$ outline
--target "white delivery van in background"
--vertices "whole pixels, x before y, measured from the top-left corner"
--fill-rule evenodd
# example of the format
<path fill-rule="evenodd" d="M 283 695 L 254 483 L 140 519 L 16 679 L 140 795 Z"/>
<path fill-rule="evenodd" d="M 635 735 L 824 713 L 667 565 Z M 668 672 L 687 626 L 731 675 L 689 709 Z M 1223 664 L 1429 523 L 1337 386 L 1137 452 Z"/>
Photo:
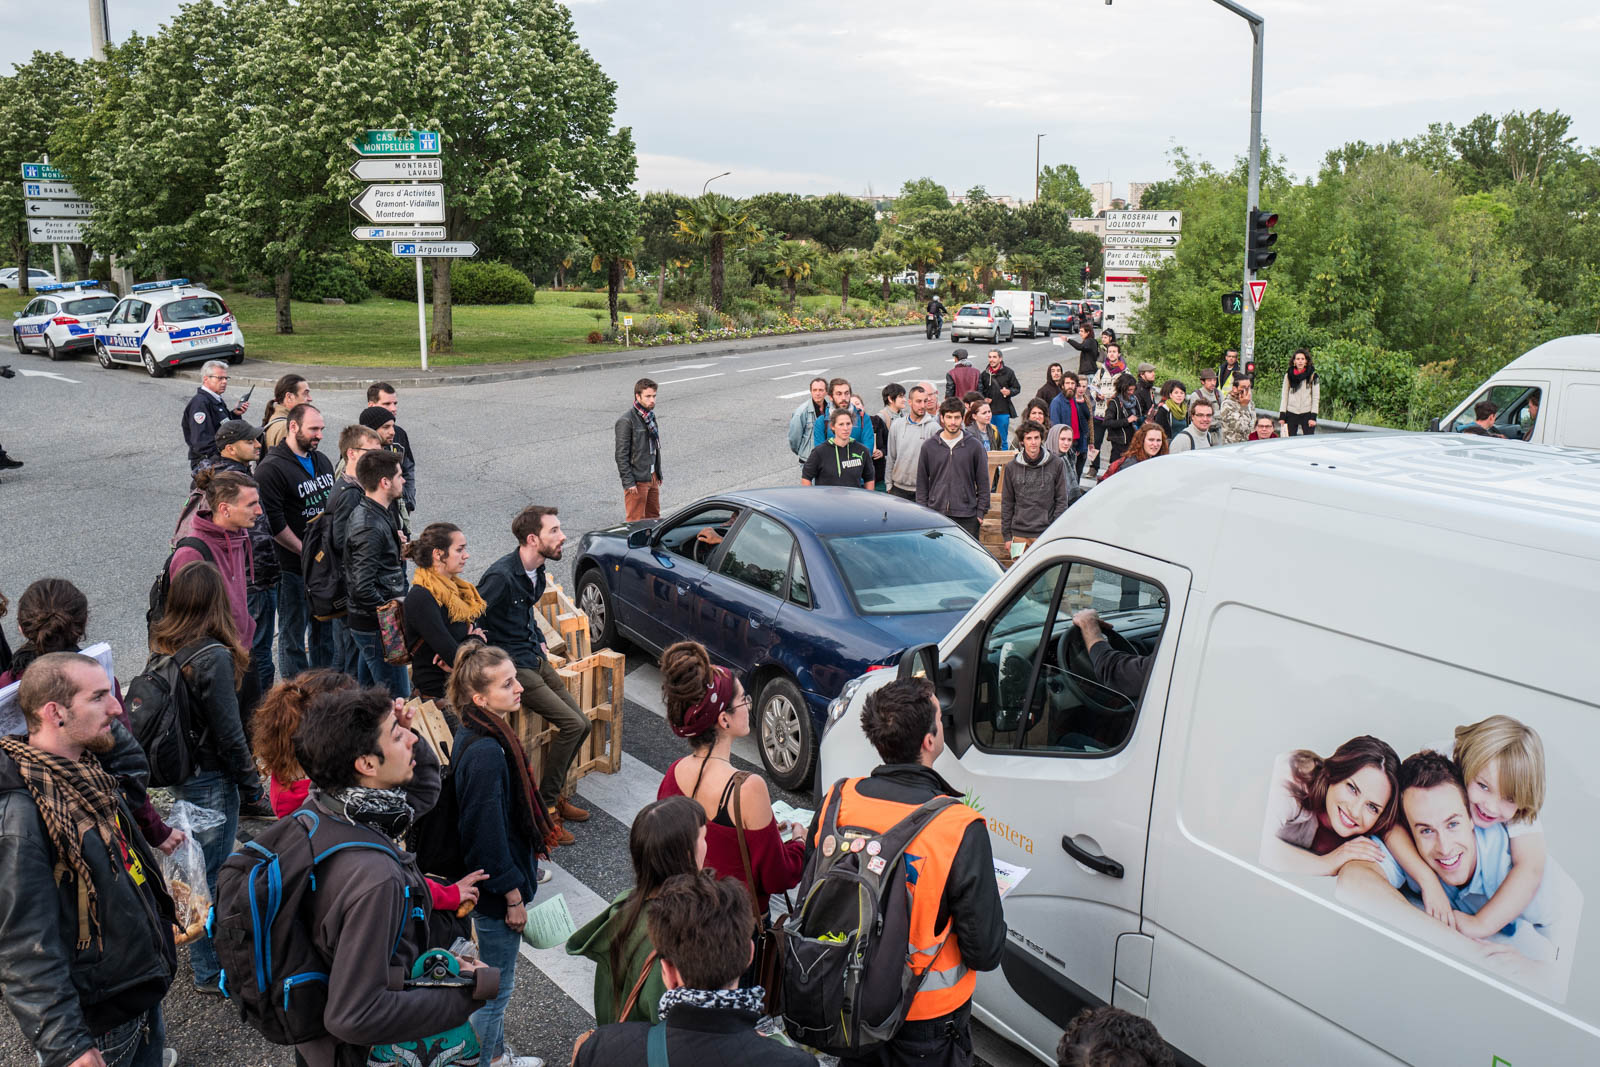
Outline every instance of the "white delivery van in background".
<path fill-rule="evenodd" d="M 1430 429 L 1459 433 L 1474 422 L 1477 403 L 1488 400 L 1496 404 L 1495 431 L 1506 438 L 1561 446 L 1600 449 L 1600 333 L 1557 338 L 1540 345 L 1509 363 Z"/>
<path fill-rule="evenodd" d="M 946 748 L 934 767 L 985 817 L 995 858 L 1030 870 L 1003 901 L 1010 936 L 1001 967 L 978 978 L 976 1016 L 1048 1064 L 1065 1024 L 1085 1005 L 1111 1003 L 1150 1018 L 1187 1065 L 1571 1065 L 1600 1063 L 1600 917 L 1584 914 L 1600 888 L 1600 851 L 1590 820 L 1600 813 L 1600 772 L 1586 762 L 1600 747 L 1600 696 L 1591 661 L 1600 607 L 1600 455 L 1471 436 L 1364 434 L 1302 438 L 1181 454 L 1138 465 L 1064 513 L 939 645 L 908 650 L 898 673 L 933 677 L 945 719 Z M 1515 920 L 1474 940 L 1429 915 L 1401 867 L 1367 833 L 1400 834 L 1462 915 L 1475 914 L 1482 900 L 1542 844 L 1543 877 Z M 1397 789 L 1401 760 L 1413 778 L 1435 752 L 1505 729 L 1516 731 L 1521 787 L 1543 792 L 1536 819 L 1511 818 L 1494 791 L 1513 781 L 1509 764 L 1493 764 L 1498 779 Z M 821 745 L 819 787 L 877 764 L 858 722 L 865 697 L 898 672 L 882 670 L 850 682 L 833 707 Z M 1111 646 L 1146 657 L 1132 684 L 1098 680 L 1071 615 L 1090 606 L 1114 629 Z"/>
<path fill-rule="evenodd" d="M 996 290 L 993 296 L 993 303 L 1006 308 L 1011 317 L 1017 332 L 1031 338 L 1049 334 L 1051 309 L 1048 296 L 1045 292 L 1013 290 Z"/>

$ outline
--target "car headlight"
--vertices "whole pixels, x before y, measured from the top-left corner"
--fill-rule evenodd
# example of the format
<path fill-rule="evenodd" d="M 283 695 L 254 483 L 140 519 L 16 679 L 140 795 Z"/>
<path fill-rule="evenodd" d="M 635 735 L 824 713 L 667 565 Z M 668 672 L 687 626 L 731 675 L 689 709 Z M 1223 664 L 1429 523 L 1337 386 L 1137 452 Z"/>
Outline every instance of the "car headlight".
<path fill-rule="evenodd" d="M 827 722 L 830 726 L 842 717 L 857 692 L 867 679 L 866 674 L 852 679 L 846 683 L 838 696 L 828 705 L 827 714 Z"/>

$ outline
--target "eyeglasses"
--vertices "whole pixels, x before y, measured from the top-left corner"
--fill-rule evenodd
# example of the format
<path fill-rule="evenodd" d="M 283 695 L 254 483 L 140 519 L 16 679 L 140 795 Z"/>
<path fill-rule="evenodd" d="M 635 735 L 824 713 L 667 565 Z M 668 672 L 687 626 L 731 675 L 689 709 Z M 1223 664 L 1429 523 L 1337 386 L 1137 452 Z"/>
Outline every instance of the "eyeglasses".
<path fill-rule="evenodd" d="M 744 710 L 748 710 L 754 705 L 751 696 L 747 693 L 740 698 L 734 701 L 730 706 L 730 711 Z"/>

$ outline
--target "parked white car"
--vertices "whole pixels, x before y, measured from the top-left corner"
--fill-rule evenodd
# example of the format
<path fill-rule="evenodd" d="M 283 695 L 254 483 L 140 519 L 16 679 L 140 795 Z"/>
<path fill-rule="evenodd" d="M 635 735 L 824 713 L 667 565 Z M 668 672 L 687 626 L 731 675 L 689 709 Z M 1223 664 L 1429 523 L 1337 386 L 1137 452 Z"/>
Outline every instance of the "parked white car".
<path fill-rule="evenodd" d="M 55 276 L 47 271 L 35 268 L 29 268 L 28 275 L 29 287 L 36 289 L 39 284 L 50 284 L 56 282 Z M 14 289 L 19 288 L 19 268 L 10 268 L 0 269 L 0 289 Z"/>
<path fill-rule="evenodd" d="M 13 316 L 13 339 L 17 352 L 42 351 L 54 362 L 93 348 L 95 328 L 106 320 L 117 303 L 116 295 L 101 288 L 98 281 L 89 280 L 80 282 L 34 286 L 36 297 Z"/>
<path fill-rule="evenodd" d="M 244 361 L 243 333 L 221 296 L 207 289 L 189 284 L 186 278 L 133 285 L 129 295 L 118 303 L 106 321 L 95 330 L 95 352 L 102 367 L 109 368 L 118 363 L 142 365 L 151 377 L 165 377 L 175 366 L 221 358 L 234 365 Z"/>
<path fill-rule="evenodd" d="M 1014 336 L 1014 327 L 1009 314 L 1005 308 L 992 303 L 961 305 L 949 326 L 952 344 L 964 340 L 986 340 L 995 344 L 1012 340 Z"/>

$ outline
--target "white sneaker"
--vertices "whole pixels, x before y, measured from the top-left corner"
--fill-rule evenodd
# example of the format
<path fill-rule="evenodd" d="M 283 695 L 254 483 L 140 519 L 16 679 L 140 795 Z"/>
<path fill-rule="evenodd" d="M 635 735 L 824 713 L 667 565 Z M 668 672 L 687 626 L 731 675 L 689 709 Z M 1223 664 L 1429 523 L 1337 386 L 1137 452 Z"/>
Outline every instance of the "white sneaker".
<path fill-rule="evenodd" d="M 492 1061 L 491 1067 L 544 1067 L 544 1062 L 541 1057 L 533 1056 L 505 1055 Z"/>
<path fill-rule="evenodd" d="M 549 867 L 541 865 L 538 869 L 536 875 L 536 884 L 542 885 L 550 882 L 554 874 Z"/>
<path fill-rule="evenodd" d="M 162 1063 L 162 1067 L 176 1067 L 178 1060 L 178 1055 L 175 1049 L 169 1048 L 165 1048 L 163 1054 Z"/>

